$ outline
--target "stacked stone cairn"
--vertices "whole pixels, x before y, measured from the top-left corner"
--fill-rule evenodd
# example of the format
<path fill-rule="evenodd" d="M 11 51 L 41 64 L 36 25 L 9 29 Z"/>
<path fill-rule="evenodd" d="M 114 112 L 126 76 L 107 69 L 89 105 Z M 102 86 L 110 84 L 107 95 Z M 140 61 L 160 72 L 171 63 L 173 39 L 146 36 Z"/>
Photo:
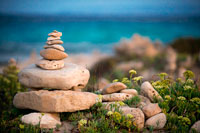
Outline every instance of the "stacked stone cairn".
<path fill-rule="evenodd" d="M 44 46 L 44 50 L 41 51 L 40 54 L 44 59 L 40 60 L 36 65 L 41 68 L 43 69 L 50 70 L 60 69 L 64 67 L 64 58 L 68 57 L 67 53 L 64 52 L 65 50 L 61 44 L 63 44 L 63 41 L 60 40 L 62 35 L 62 32 L 59 32 L 55 30 L 53 32 L 48 34 L 51 37 L 48 37 L 47 41 L 47 45 Z"/>
<path fill-rule="evenodd" d="M 14 98 L 13 103 L 16 108 L 23 109 L 29 109 L 37 111 L 37 112 L 32 113 L 22 116 L 21 121 L 27 124 L 38 125 L 42 128 L 55 128 L 56 126 L 61 124 L 59 113 L 64 112 L 73 112 L 88 109 L 95 104 L 98 97 L 96 94 L 88 92 L 81 92 L 80 90 L 84 88 L 87 85 L 90 75 L 89 71 L 85 68 L 81 66 L 75 64 L 69 63 L 64 63 L 63 59 L 69 56 L 64 52 L 64 48 L 60 45 L 63 43 L 60 39 L 62 32 L 53 31 L 49 36 L 47 43 L 44 47 L 45 49 L 40 52 L 40 53 L 43 58 L 37 63 L 29 66 L 20 71 L 19 76 L 19 82 L 23 85 L 29 88 L 29 92 L 20 92 L 16 94 Z"/>
<path fill-rule="evenodd" d="M 162 98 L 159 94 L 148 81 L 144 81 L 146 82 L 142 83 L 141 88 L 140 94 L 134 89 L 127 89 L 126 85 L 120 82 L 109 83 L 103 87 L 102 86 L 102 83 L 97 83 L 103 88 L 100 88 L 99 93 L 103 94 L 102 95 L 102 101 L 106 108 L 107 109 L 111 111 L 115 110 L 112 108 L 116 106 L 110 106 L 114 104 L 118 106 L 124 114 L 125 115 L 129 114 L 133 115 L 133 117 L 136 127 L 141 130 L 145 127 L 153 127 L 153 129 L 161 129 L 165 126 L 167 119 L 166 121 L 166 116 L 162 111 L 158 104 L 159 103 L 153 103 L 154 98 L 156 98 L 160 100 L 162 100 Z M 121 104 L 120 100 L 121 101 L 123 101 L 129 99 L 136 96 L 140 97 L 140 103 L 136 106 L 138 107 L 129 107 L 129 106 L 125 104 Z"/>

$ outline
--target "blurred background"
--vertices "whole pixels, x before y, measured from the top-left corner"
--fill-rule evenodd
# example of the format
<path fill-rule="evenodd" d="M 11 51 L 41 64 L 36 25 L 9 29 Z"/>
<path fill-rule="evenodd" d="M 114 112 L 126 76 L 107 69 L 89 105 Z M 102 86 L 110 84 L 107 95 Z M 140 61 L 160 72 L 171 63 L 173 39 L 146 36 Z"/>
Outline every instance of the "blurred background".
<path fill-rule="evenodd" d="M 42 50 L 48 36 L 46 35 L 56 29 L 64 34 L 61 39 L 65 42 L 63 45 L 69 55 L 65 62 L 70 62 L 80 64 L 91 70 L 91 74 L 97 77 L 102 77 L 108 79 L 115 77 L 120 78 L 131 69 L 135 69 L 146 79 L 152 79 L 152 75 L 164 71 L 169 73 L 174 77 L 180 77 L 186 69 L 190 69 L 194 71 L 198 77 L 200 70 L 200 0 L 108 0 L 36 0 L 1 0 L 0 9 L 0 66 L 5 66 L 10 58 L 15 58 L 20 69 L 30 64 L 35 62 L 40 58 L 39 53 Z"/>

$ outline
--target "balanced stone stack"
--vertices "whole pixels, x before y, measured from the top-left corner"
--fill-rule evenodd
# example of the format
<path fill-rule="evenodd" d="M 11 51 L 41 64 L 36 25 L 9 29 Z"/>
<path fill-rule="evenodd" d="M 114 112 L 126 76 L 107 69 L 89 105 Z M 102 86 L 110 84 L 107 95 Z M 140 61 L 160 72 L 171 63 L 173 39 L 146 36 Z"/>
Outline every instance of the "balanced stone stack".
<path fill-rule="evenodd" d="M 60 69 L 64 67 L 64 61 L 63 59 L 68 57 L 67 53 L 64 52 L 65 50 L 61 44 L 63 44 L 63 41 L 60 40 L 62 35 L 62 32 L 59 32 L 55 30 L 53 32 L 48 34 L 51 37 L 48 37 L 47 41 L 47 45 L 44 46 L 44 50 L 41 51 L 40 54 L 44 59 L 40 60 L 36 65 L 41 68 L 44 69 L 49 70 Z"/>
<path fill-rule="evenodd" d="M 63 59 L 68 56 L 64 51 L 64 49 L 61 45 L 63 42 L 59 40 L 63 33 L 55 31 L 49 34 L 47 45 L 44 46 L 45 49 L 40 52 L 41 56 L 45 59 L 40 60 L 36 65 L 34 64 L 27 67 L 20 71 L 19 75 L 19 82 L 31 90 L 27 92 L 20 92 L 15 95 L 13 102 L 14 106 L 21 109 L 30 109 L 35 110 L 39 112 L 26 115 L 21 118 L 22 122 L 29 124 L 35 125 L 40 124 L 40 128 L 55 128 L 57 124 L 61 124 L 58 112 L 73 112 L 88 109 L 95 104 L 98 97 L 96 94 L 87 92 L 79 92 L 76 90 L 81 90 L 87 85 L 90 75 L 89 71 L 85 68 L 81 66 L 75 64 L 69 63 L 64 63 Z M 48 87 L 48 90 L 44 89 Z"/>

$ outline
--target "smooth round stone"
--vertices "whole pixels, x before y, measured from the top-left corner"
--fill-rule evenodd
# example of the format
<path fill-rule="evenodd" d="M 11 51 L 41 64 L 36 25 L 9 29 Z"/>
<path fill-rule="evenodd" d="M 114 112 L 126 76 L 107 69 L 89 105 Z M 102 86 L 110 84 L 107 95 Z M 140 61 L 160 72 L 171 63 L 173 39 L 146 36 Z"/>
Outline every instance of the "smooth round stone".
<path fill-rule="evenodd" d="M 59 50 L 58 50 L 51 48 L 47 48 L 49 49 L 45 49 L 41 51 L 40 50 L 40 54 L 44 59 L 51 60 L 61 60 L 69 56 L 66 54 L 66 53 Z"/>
<path fill-rule="evenodd" d="M 85 87 L 87 85 L 90 75 L 89 71 L 85 68 L 81 66 L 75 64 L 69 63 L 65 63 L 65 65 L 62 69 L 56 70 L 44 70 L 39 68 L 34 65 L 30 65 L 30 66 L 23 69 L 19 74 L 19 82 L 25 86 L 31 88 L 45 88 L 60 89 L 64 90 L 75 89 L 81 89 Z"/>
<path fill-rule="evenodd" d="M 51 48 L 62 51 L 64 52 L 65 50 L 63 46 L 59 45 L 45 45 L 44 47 L 45 49 L 50 48 Z"/>
<path fill-rule="evenodd" d="M 60 69 L 64 67 L 64 60 L 47 60 L 43 59 L 39 61 L 36 63 L 36 67 L 37 66 L 43 69 L 48 70 L 55 70 Z"/>
<path fill-rule="evenodd" d="M 55 37 L 51 36 L 46 39 L 49 41 L 54 40 L 58 40 L 62 38 L 58 37 Z"/>
<path fill-rule="evenodd" d="M 50 40 L 52 41 L 48 41 L 45 43 L 49 45 L 58 44 L 63 44 L 63 41 L 61 40 Z"/>
<path fill-rule="evenodd" d="M 59 32 L 55 30 L 53 32 L 48 34 L 48 36 L 53 36 L 58 37 L 62 36 L 62 32 Z"/>

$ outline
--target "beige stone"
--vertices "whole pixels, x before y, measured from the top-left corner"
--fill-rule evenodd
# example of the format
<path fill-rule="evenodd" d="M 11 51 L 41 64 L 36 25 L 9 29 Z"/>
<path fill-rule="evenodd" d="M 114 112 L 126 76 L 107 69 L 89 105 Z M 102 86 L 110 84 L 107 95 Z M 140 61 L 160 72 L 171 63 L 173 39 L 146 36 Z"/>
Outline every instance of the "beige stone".
<path fill-rule="evenodd" d="M 54 45 L 45 45 L 44 48 L 46 49 L 51 48 L 62 51 L 63 53 L 65 51 L 64 47 L 60 45 L 56 44 Z"/>
<path fill-rule="evenodd" d="M 111 83 L 107 85 L 106 85 L 102 92 L 104 94 L 109 94 L 114 93 L 127 88 L 128 87 L 124 84 L 120 82 L 113 82 L 115 83 Z"/>
<path fill-rule="evenodd" d="M 159 103 L 152 104 L 154 103 L 150 103 L 150 104 L 145 105 L 142 109 L 143 112 L 147 118 L 149 118 L 161 112 L 162 111 L 158 104 Z"/>
<path fill-rule="evenodd" d="M 137 96 L 138 94 L 138 92 L 134 89 L 123 89 L 125 90 L 121 90 L 120 93 L 125 93 L 130 94 L 134 96 Z"/>
<path fill-rule="evenodd" d="M 142 129 L 144 127 L 145 117 L 142 111 L 140 110 L 142 109 L 136 108 L 124 107 L 123 106 L 122 111 L 125 115 L 129 114 L 133 115 L 134 122 L 136 126 L 138 129 Z"/>
<path fill-rule="evenodd" d="M 147 97 L 148 98 L 149 98 L 153 103 L 154 99 L 162 100 L 162 98 L 159 94 L 148 81 L 144 81 L 146 82 L 142 83 L 141 88 L 140 94 Z"/>
<path fill-rule="evenodd" d="M 149 99 L 148 98 L 141 95 L 138 95 L 140 99 L 140 102 L 137 107 L 141 109 L 148 104 L 150 104 L 151 103 Z"/>
<path fill-rule="evenodd" d="M 101 90 L 102 89 L 107 85 L 110 83 L 107 79 L 103 78 L 100 78 L 96 84 L 95 85 L 95 89 Z"/>
<path fill-rule="evenodd" d="M 193 124 L 190 131 L 192 133 L 192 130 L 194 130 L 198 133 L 200 133 L 200 120 L 199 120 Z"/>
<path fill-rule="evenodd" d="M 96 94 L 88 92 L 67 91 L 55 91 L 41 90 L 39 91 L 21 92 L 16 94 L 14 98 L 13 103 L 16 108 L 25 109 L 29 109 L 36 110 L 42 112 L 73 112 L 81 110 L 85 110 L 88 109 L 96 103 L 96 99 L 99 97 Z"/>
<path fill-rule="evenodd" d="M 47 41 L 58 40 L 62 38 L 58 37 L 51 36 L 47 38 Z"/>
<path fill-rule="evenodd" d="M 19 78 L 19 82 L 23 85 L 30 88 L 44 88 L 61 89 L 65 90 L 74 89 L 81 89 L 85 87 L 87 85 L 90 75 L 89 71 L 85 68 L 81 66 L 75 64 L 69 63 L 65 63 L 65 65 L 62 69 L 56 70 L 44 70 L 39 68 L 34 65 L 29 66 L 20 71 L 19 75 L 18 73 Z"/>
<path fill-rule="evenodd" d="M 47 48 L 49 49 L 45 49 L 41 51 L 40 50 L 40 54 L 44 59 L 51 60 L 61 60 L 68 57 L 67 53 L 63 52 L 62 51 L 51 48 Z"/>
<path fill-rule="evenodd" d="M 48 34 L 48 36 L 61 37 L 62 36 L 62 32 L 59 32 L 55 30 L 54 31 Z"/>
<path fill-rule="evenodd" d="M 41 59 L 43 60 L 39 60 L 36 64 L 36 66 L 37 66 L 43 69 L 48 70 L 55 70 L 60 69 L 64 67 L 64 60 L 49 60 Z"/>
<path fill-rule="evenodd" d="M 37 125 L 39 125 L 41 129 L 42 128 L 56 128 L 56 125 L 61 125 L 59 114 L 55 113 L 32 113 L 22 116 L 21 121 L 26 124 L 30 124 L 34 126 Z"/>
<path fill-rule="evenodd" d="M 59 44 L 63 44 L 63 41 L 61 40 L 50 40 L 52 41 L 47 41 L 46 44 L 50 45 Z"/>
<path fill-rule="evenodd" d="M 167 119 L 166 120 L 166 115 L 164 113 L 160 113 L 160 114 L 155 115 L 146 120 L 145 126 L 148 127 L 153 127 L 153 129 L 161 129 L 165 126 Z"/>
<path fill-rule="evenodd" d="M 106 102 L 109 101 L 107 102 L 120 101 L 124 101 L 124 100 L 132 98 L 133 96 L 129 94 L 123 93 L 115 93 L 111 94 L 101 95 L 103 96 L 102 100 Z"/>

